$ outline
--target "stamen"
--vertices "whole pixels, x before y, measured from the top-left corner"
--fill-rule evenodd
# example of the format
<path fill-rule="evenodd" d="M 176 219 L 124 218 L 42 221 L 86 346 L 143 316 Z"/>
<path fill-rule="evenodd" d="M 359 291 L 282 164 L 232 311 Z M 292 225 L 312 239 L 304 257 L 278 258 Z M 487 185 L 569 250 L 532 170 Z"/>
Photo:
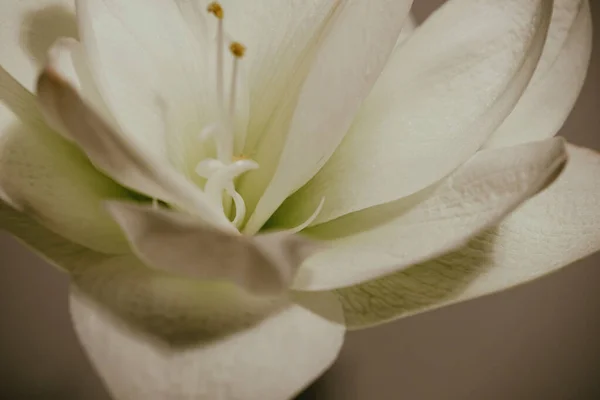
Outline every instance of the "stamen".
<path fill-rule="evenodd" d="M 224 37 L 224 26 L 223 28 L 224 11 L 219 2 L 212 2 L 207 6 L 207 11 L 212 14 L 217 18 L 217 35 L 216 39 L 217 53 L 217 62 L 216 66 L 217 70 L 217 96 L 220 107 L 222 111 L 224 107 L 224 81 L 223 76 L 224 66 L 223 59 Z"/>
<path fill-rule="evenodd" d="M 244 55 L 246 50 L 245 46 L 238 42 L 232 42 L 229 48 L 231 52 L 234 57 L 233 61 L 232 76 L 231 80 L 230 97 L 229 109 L 231 121 L 233 123 L 235 116 L 236 107 L 237 87 L 238 65 L 239 61 Z"/>
<path fill-rule="evenodd" d="M 237 158 L 233 156 L 235 143 L 234 136 L 234 125 L 236 109 L 237 90 L 239 69 L 239 60 L 244 56 L 246 49 L 241 43 L 233 42 L 228 46 L 233 58 L 229 104 L 225 104 L 224 75 L 224 10 L 219 2 L 215 1 L 209 4 L 207 8 L 208 13 L 213 14 L 217 19 L 216 45 L 217 49 L 216 72 L 216 84 L 219 118 L 217 122 L 204 128 L 198 137 L 202 142 L 212 138 L 216 144 L 217 159 L 206 159 L 198 164 L 195 171 L 200 176 L 207 179 L 204 190 L 210 201 L 224 213 L 228 214 L 232 199 L 235 206 L 235 217 L 233 223 L 239 227 L 243 223 L 246 212 L 246 208 L 243 198 L 235 189 L 235 179 L 242 174 L 258 167 L 257 163 L 244 157 Z"/>

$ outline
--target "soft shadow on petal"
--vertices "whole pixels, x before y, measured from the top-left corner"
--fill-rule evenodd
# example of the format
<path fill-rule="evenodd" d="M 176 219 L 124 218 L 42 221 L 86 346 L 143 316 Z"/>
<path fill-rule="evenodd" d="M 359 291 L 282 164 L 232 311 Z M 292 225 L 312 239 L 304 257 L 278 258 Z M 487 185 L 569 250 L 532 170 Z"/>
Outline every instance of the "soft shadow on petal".
<path fill-rule="evenodd" d="M 23 47 L 35 61 L 38 68 L 43 67 L 47 62 L 47 52 L 57 40 L 63 37 L 78 39 L 78 32 L 76 19 L 73 10 L 63 5 L 49 5 L 49 6 L 28 12 L 23 19 L 21 38 Z"/>
<path fill-rule="evenodd" d="M 495 228 L 475 238 L 464 247 L 433 260 L 383 278 L 336 291 L 344 305 L 346 320 L 351 329 L 362 328 L 500 291 L 529 282 L 553 272 L 595 252 L 600 248 L 600 155 L 592 150 L 569 146 L 568 151 L 570 159 L 564 171 L 553 184 L 525 203 Z"/>
<path fill-rule="evenodd" d="M 164 346 L 130 329 L 117 321 L 96 303 L 76 290 L 71 295 L 71 311 L 76 331 L 85 349 L 113 395 L 120 400 L 162 400 L 167 399 L 190 400 L 279 400 L 293 397 L 333 363 L 341 347 L 345 330 L 343 325 L 333 321 L 342 319 L 341 309 L 334 295 L 321 293 L 311 301 L 322 304 L 308 308 L 291 303 L 283 304 L 281 309 L 253 325 L 224 336 L 203 338 L 186 346 Z M 203 310 L 188 309 L 183 319 L 173 320 L 179 315 L 165 314 L 162 327 L 190 326 L 194 324 L 218 327 L 218 321 L 195 319 L 194 314 Z M 333 314 L 329 320 L 314 312 L 315 307 Z M 203 304 L 209 307 L 219 310 L 219 304 Z M 194 295 L 176 290 L 173 295 Z M 141 297 L 136 313 L 144 306 Z M 122 295 L 128 290 L 124 286 Z M 134 285 L 134 292 L 140 287 Z M 218 318 L 225 317 L 220 313 Z"/>
<path fill-rule="evenodd" d="M 465 246 L 456 251 L 432 261 L 416 265 L 392 275 L 335 291 L 343 305 L 348 329 L 360 329 L 387 322 L 396 318 L 405 317 L 453 303 L 453 299 L 461 296 L 471 282 L 488 272 L 491 267 L 492 254 L 494 246 L 495 234 L 491 231 L 472 240 Z"/>
<path fill-rule="evenodd" d="M 187 214 L 169 210 L 125 202 L 109 202 L 107 206 L 112 215 L 126 234 L 136 254 L 150 266 L 192 279 L 225 281 L 233 283 L 254 294 L 280 294 L 288 290 L 299 266 L 311 253 L 306 250 L 313 244 L 307 239 L 285 232 L 267 234 L 251 237 L 222 232 Z"/>
<path fill-rule="evenodd" d="M 554 178 L 566 160 L 564 140 L 559 137 L 542 141 L 506 148 L 481 151 L 453 174 L 435 187 L 401 200 L 361 211 L 309 229 L 306 233 L 310 237 L 329 240 L 330 247 L 308 258 L 300 269 L 294 284 L 296 289 L 314 290 L 333 289 L 356 284 L 386 275 L 438 256 L 466 243 L 469 239 L 493 225 L 542 188 Z"/>
<path fill-rule="evenodd" d="M 73 270 L 71 275 L 75 288 L 117 319 L 119 324 L 134 331 L 161 346 L 182 348 L 212 341 L 247 328 L 258 323 L 268 315 L 278 312 L 288 301 L 286 296 L 254 296 L 228 282 L 192 280 L 149 268 L 134 256 L 123 256 L 107 259 L 103 262 Z"/>
<path fill-rule="evenodd" d="M 36 77 L 45 57 L 46 52 L 52 44 L 58 37 L 76 35 L 76 30 L 73 21 L 73 0 L 11 0 L 2 2 L 0 16 L 0 65 L 12 75 L 28 90 L 33 90 Z"/>

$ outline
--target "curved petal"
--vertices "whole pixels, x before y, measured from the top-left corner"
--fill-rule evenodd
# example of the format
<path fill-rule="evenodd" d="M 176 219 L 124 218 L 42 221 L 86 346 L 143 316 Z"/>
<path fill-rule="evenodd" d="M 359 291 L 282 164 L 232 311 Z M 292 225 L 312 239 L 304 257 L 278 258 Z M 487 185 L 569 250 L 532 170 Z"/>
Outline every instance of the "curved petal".
<path fill-rule="evenodd" d="M 534 75 L 525 92 L 510 115 L 492 136 L 485 146 L 491 147 L 508 146 L 530 141 L 541 140 L 555 135 L 562 126 L 574 105 L 585 80 L 592 48 L 592 21 L 589 3 L 585 0 L 555 0 L 555 6 L 547 40 L 540 61 Z"/>
<path fill-rule="evenodd" d="M 232 282 L 253 293 L 262 294 L 278 294 L 288 289 L 299 265 L 309 256 L 310 242 L 296 235 L 279 233 L 249 237 L 221 232 L 185 214 L 128 203 L 111 202 L 108 206 L 116 221 L 120 224 L 140 258 L 151 266 L 185 276 L 200 279 Z"/>
<path fill-rule="evenodd" d="M 0 129 L 1 130 L 15 123 L 15 114 L 20 118 L 24 119 L 35 118 L 34 103 L 30 98 L 30 92 L 34 87 L 39 68 L 45 61 L 46 52 L 54 39 L 61 36 L 76 35 L 76 29 L 74 25 L 68 23 L 73 9 L 72 0 L 40 0 L 38 1 L 4 1 L 0 7 Z"/>
<path fill-rule="evenodd" d="M 125 189 L 97 171 L 80 151 L 51 131 L 46 127 L 33 127 L 23 124 L 15 124 L 0 133 L 0 186 L 14 205 L 31 215 L 47 227 L 57 233 L 72 241 L 101 252 L 119 253 L 128 251 L 129 247 L 120 229 L 101 205 L 104 200 L 129 198 L 131 194 Z"/>
<path fill-rule="evenodd" d="M 73 38 L 62 37 L 58 39 L 48 51 L 48 60 L 47 67 L 53 70 L 91 104 L 96 111 L 106 120 L 116 124 L 100 95 L 97 87 L 94 81 L 86 58 L 84 53 L 82 44 Z M 38 107 L 43 114 L 45 121 L 57 132 L 61 134 L 68 140 L 73 140 L 69 135 L 67 130 L 63 125 L 61 121 L 56 119 L 56 112 L 46 112 L 45 107 Z"/>
<path fill-rule="evenodd" d="M 600 250 L 600 155 L 595 151 L 569 146 L 569 161 L 565 170 L 553 184 L 527 202 L 494 229 L 476 238 L 463 248 L 436 259 L 384 278 L 336 291 L 344 306 L 347 324 L 351 329 L 363 328 L 395 319 L 496 292 L 534 280 Z"/>
<path fill-rule="evenodd" d="M 348 130 L 358 109 L 376 81 L 396 43 L 413 0 L 372 0 L 368 2 L 340 0 L 326 32 L 322 37 L 297 99 L 291 99 L 295 107 L 289 123 L 284 119 L 276 121 L 269 128 L 281 137 L 282 132 L 288 132 L 284 140 L 274 140 L 265 133 L 264 144 L 253 157 L 262 168 L 250 173 L 242 179 L 239 191 L 245 198 L 249 210 L 255 209 L 244 229 L 247 234 L 256 233 L 270 216 L 288 196 L 302 186 L 317 173 L 329 158 Z"/>
<path fill-rule="evenodd" d="M 146 195 L 157 198 L 186 209 L 218 227 L 231 231 L 236 230 L 222 213 L 212 207 L 203 192 L 175 171 L 172 166 L 145 152 L 143 148 L 138 148 L 125 136 L 121 135 L 92 110 L 81 98 L 75 89 L 66 82 L 57 72 L 47 68 L 41 75 L 38 85 L 38 98 L 46 115 L 51 115 L 55 124 L 60 124 L 62 128 L 83 150 L 95 166 L 125 186 L 136 190 Z"/>
<path fill-rule="evenodd" d="M 332 239 L 331 248 L 315 254 L 301 266 L 294 287 L 303 290 L 321 290 L 349 286 L 386 275 L 442 254 L 462 245 L 475 235 L 494 224 L 543 187 L 564 163 L 566 159 L 563 139 L 555 138 L 544 141 L 526 144 L 514 147 L 480 152 L 447 179 L 436 186 L 408 198 L 353 214 L 314 228 L 306 233 L 321 239 Z"/>
<path fill-rule="evenodd" d="M 63 37 L 75 37 L 77 32 L 76 27 L 73 22 L 74 0 L 37 0 L 33 1 L 4 1 L 0 7 L 0 36 L 2 43 L 0 47 L 0 65 L 30 92 L 34 89 L 37 75 L 40 67 L 45 63 L 46 53 L 56 38 Z"/>
<path fill-rule="evenodd" d="M 76 331 L 90 358 L 115 398 L 122 400 L 161 400 L 165 399 L 198 400 L 226 399 L 231 400 L 278 400 L 292 397 L 319 375 L 335 360 L 342 344 L 345 328 L 338 321 L 341 316 L 341 310 L 334 295 L 325 293 L 284 306 L 281 310 L 256 324 L 231 334 L 209 338 L 197 337 L 195 342 L 184 347 L 162 346 L 119 323 L 86 297 L 74 292 L 71 296 L 71 311 Z M 184 319 L 174 321 L 176 325 L 199 323 L 209 331 L 218 326 L 220 318 L 200 320 L 193 309 L 187 308 Z"/>
<path fill-rule="evenodd" d="M 328 163 L 309 183 L 290 198 L 277 213 L 291 215 L 297 223 L 311 213 L 322 198 L 326 198 L 324 208 L 312 225 L 325 222 L 346 214 L 411 195 L 449 174 L 476 152 L 510 112 L 525 88 L 534 70 L 543 46 L 552 10 L 552 2 L 544 0 L 528 1 L 465 0 L 448 2 L 424 22 L 410 39 L 396 51 L 374 89 L 362 108 L 349 133 Z"/>

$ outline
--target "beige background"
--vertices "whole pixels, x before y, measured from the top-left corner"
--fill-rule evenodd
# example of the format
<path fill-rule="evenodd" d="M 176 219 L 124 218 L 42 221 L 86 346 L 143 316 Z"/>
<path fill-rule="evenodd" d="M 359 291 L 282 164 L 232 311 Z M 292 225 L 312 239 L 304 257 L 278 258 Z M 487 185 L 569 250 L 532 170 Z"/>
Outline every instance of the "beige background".
<path fill-rule="evenodd" d="M 508 399 L 587 400 L 600 399 L 600 256 L 595 256 L 552 276 L 528 285 L 486 298 L 403 320 L 386 326 L 350 334 L 339 361 L 327 375 L 305 395 L 305 399 L 366 400 L 438 400 L 503 400 Z M 78 347 L 67 316 L 66 279 L 5 236 L 0 233 L 0 399 L 79 400 L 107 400 L 106 395 Z M 596 30 L 593 61 L 583 93 L 563 132 L 572 142 L 600 149 L 600 35 Z M 416 13 L 421 20 L 442 1 L 416 0 Z M 600 3 L 592 0 L 595 26 L 600 26 Z"/>

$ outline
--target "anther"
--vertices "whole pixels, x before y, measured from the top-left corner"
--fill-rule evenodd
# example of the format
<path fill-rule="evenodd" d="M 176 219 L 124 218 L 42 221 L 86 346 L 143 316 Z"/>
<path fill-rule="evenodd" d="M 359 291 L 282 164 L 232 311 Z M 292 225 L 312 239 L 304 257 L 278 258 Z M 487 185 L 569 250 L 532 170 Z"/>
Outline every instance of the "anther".
<path fill-rule="evenodd" d="M 207 11 L 212 14 L 217 18 L 221 20 L 224 18 L 224 11 L 220 3 L 215 1 L 216 2 L 211 2 L 207 7 Z"/>
<path fill-rule="evenodd" d="M 242 58 L 245 54 L 246 50 L 245 46 L 238 42 L 232 42 L 229 47 L 231 53 L 237 58 Z"/>
<path fill-rule="evenodd" d="M 230 99 L 229 106 L 230 120 L 233 122 L 235 118 L 236 107 L 237 87 L 238 63 L 240 59 L 244 56 L 246 50 L 245 46 L 238 42 L 232 42 L 229 47 L 230 51 L 234 57 L 233 61 L 232 76 L 230 92 Z"/>

